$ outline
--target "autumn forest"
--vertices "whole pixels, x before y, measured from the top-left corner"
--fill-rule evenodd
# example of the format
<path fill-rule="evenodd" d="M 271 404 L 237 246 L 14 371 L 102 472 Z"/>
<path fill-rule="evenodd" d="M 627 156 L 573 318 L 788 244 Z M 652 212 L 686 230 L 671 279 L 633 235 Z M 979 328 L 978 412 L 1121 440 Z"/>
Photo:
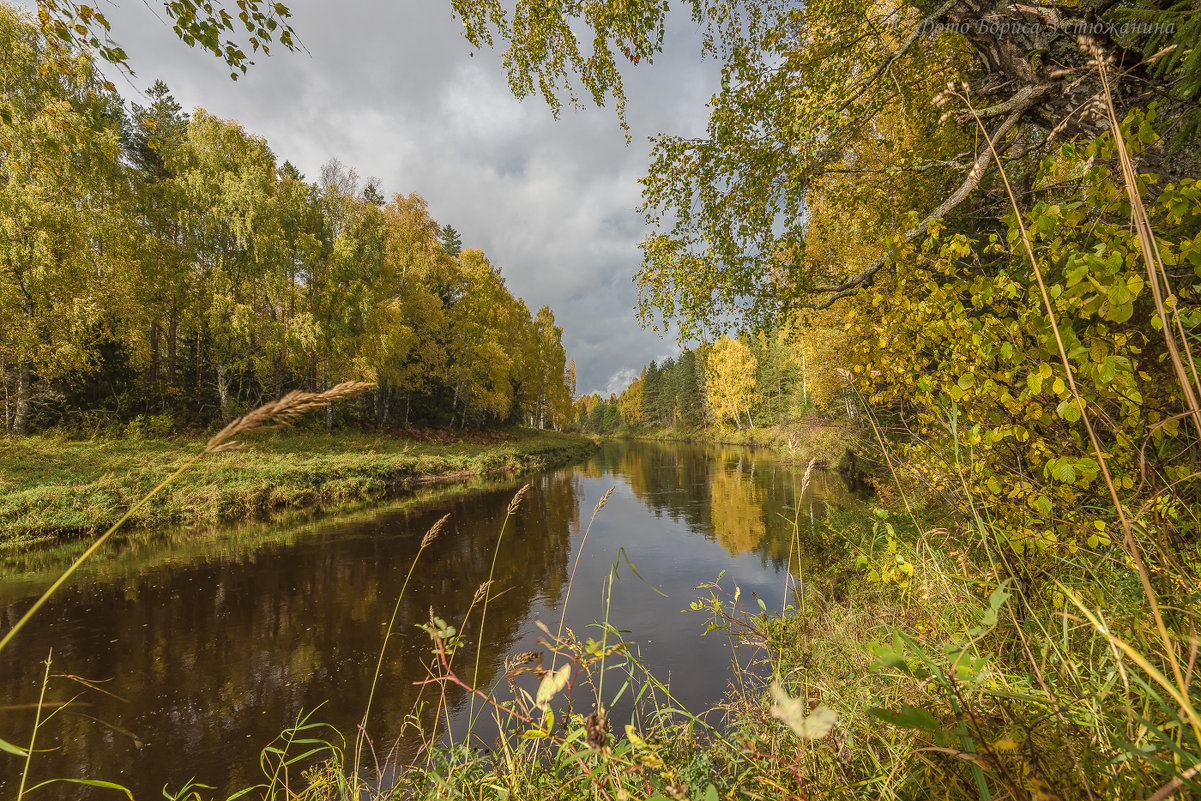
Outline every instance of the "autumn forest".
<path fill-rule="evenodd" d="M 333 158 L 308 177 L 252 131 L 201 107 L 187 112 L 161 81 L 126 102 L 105 75 L 132 72 L 104 10 L 66 0 L 39 0 L 29 14 L 0 0 L 0 370 L 4 411 L 0 480 L 1 613 L 0 792 L 39 774 L 86 784 L 120 757 L 123 781 L 179 801 L 245 797 L 351 801 L 530 799 L 689 801 L 850 798 L 1075 801 L 1201 798 L 1201 7 L 1193 0 L 683 0 L 459 0 L 405 7 L 399 24 L 375 3 L 370 23 L 325 44 L 386 61 L 362 41 L 449 30 L 470 68 L 430 43 L 472 119 L 460 138 L 502 187 L 523 185 L 565 232 L 542 275 L 571 310 L 529 309 L 494 263 L 425 202 Z M 171 34 L 238 81 L 259 60 L 303 51 L 288 4 L 258 0 L 150 3 Z M 624 163 L 604 161 L 602 135 L 558 145 L 534 132 L 598 106 L 628 148 L 642 144 L 636 111 L 676 126 L 652 134 L 631 209 Z M 131 682 L 108 730 L 61 714 L 58 684 L 90 671 Z M 140 725 L 163 754 L 180 741 L 222 788 L 144 759 Z M 239 609 L 251 664 L 211 642 L 227 609 Z M 396 81 L 370 100 L 420 103 L 453 85 Z M 187 625 L 119 628 L 153 596 Z M 677 59 L 681 40 L 713 79 L 694 108 L 680 105 L 696 76 Z M 169 687 L 149 693 L 123 669 L 129 652 Z M 559 322 L 569 318 L 587 378 L 581 395 Z M 594 311 L 621 285 L 628 319 Z M 582 275 L 587 233 L 608 275 Z M 183 698 L 203 654 L 211 689 Z M 65 726 L 61 750 L 38 739 L 53 717 Z M 51 672 L 56 649 L 86 666 Z M 440 140 L 422 159 L 454 161 Z"/>
<path fill-rule="evenodd" d="M 5 430 L 18 434 L 55 428 L 89 434 L 127 429 L 159 434 L 226 421 L 292 388 L 321 391 L 347 379 L 376 382 L 371 396 L 328 408 L 326 424 L 345 420 L 375 427 L 422 425 L 477 427 L 513 422 L 549 429 L 568 422 L 574 386 L 552 309 L 532 310 L 508 291 L 500 268 L 478 249 L 465 248 L 452 225 L 439 226 L 418 194 L 385 196 L 383 188 L 333 159 L 308 180 L 252 132 L 203 110 L 185 113 L 160 81 L 148 90 L 146 105 L 125 104 L 88 59 L 49 39 L 11 6 L 0 5 L 0 57 L 4 63 L 4 156 L 0 166 L 0 215 L 4 229 L 0 293 L 0 360 Z"/>

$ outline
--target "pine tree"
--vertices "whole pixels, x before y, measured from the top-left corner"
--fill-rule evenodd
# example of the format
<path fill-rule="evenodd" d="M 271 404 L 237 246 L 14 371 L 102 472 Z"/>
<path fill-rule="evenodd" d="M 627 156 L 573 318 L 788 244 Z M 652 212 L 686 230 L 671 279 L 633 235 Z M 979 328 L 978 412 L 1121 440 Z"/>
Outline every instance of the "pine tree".
<path fill-rule="evenodd" d="M 446 255 L 453 258 L 459 257 L 462 251 L 462 244 L 460 236 L 457 230 L 451 224 L 445 224 L 441 230 L 441 236 L 442 252 Z"/>

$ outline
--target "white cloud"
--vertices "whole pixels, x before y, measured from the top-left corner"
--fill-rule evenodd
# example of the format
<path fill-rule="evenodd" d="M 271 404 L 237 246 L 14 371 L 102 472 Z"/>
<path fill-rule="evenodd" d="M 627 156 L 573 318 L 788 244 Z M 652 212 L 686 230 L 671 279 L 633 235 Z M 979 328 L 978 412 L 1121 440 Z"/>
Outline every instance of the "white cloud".
<path fill-rule="evenodd" d="M 619 370 L 610 377 L 606 385 L 605 391 L 601 394 L 606 398 L 610 394 L 615 394 L 619 395 L 628 387 L 631 382 L 641 374 L 641 369 L 624 368 Z"/>

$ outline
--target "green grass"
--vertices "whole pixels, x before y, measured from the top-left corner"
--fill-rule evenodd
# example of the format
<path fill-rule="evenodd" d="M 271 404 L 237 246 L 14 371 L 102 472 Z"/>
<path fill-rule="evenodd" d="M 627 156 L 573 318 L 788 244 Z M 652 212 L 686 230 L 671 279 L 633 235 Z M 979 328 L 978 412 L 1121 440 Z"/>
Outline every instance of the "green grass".
<path fill-rule="evenodd" d="M 432 480 L 491 476 L 537 470 L 581 458 L 594 444 L 582 438 L 552 432 L 516 430 L 502 435 L 480 435 L 456 442 L 420 441 L 357 433 L 315 434 L 285 431 L 251 437 L 249 450 L 211 454 L 157 496 L 129 521 L 136 526 L 157 526 L 180 523 L 207 523 L 250 518 L 286 508 L 338 505 L 379 498 L 395 490 Z M 204 447 L 202 441 L 190 439 L 77 442 L 40 437 L 0 440 L 0 547 L 28 544 L 54 538 L 94 534 L 102 530 L 172 471 Z"/>

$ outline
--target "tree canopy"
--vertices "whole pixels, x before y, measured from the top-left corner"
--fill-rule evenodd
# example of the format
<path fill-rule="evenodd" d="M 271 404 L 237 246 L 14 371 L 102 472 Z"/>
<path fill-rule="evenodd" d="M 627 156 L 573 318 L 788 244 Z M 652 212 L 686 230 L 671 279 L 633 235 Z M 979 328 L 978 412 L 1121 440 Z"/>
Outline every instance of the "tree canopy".
<path fill-rule="evenodd" d="M 290 163 L 280 164 L 266 140 L 201 108 L 186 114 L 160 81 L 148 89 L 148 104 L 129 107 L 100 79 L 90 54 L 46 33 L 19 11 L 0 3 L 0 56 L 4 77 L 0 101 L 0 367 L 6 431 L 155 424 L 159 429 L 206 426 L 296 386 L 316 391 L 350 378 L 376 382 L 374 398 L 345 404 L 326 418 L 329 426 L 344 418 L 375 426 L 424 424 L 476 426 L 515 422 L 561 428 L 571 418 L 571 392 L 560 328 L 548 306 L 533 313 L 507 289 L 500 270 L 478 248 L 451 255 L 444 233 L 419 195 L 396 194 L 386 201 L 376 181 L 363 182 L 336 158 L 325 165 L 317 182 L 307 182 Z M 70 58 L 71 70 L 53 68 Z"/>

